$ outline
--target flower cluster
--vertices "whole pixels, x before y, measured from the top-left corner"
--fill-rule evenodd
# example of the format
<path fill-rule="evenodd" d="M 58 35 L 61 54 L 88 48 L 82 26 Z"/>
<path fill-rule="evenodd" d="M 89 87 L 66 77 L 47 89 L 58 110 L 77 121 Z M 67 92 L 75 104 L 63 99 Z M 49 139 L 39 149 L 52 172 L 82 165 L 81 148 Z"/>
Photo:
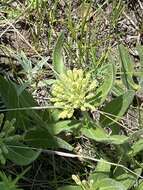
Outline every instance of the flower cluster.
<path fill-rule="evenodd" d="M 90 104 L 89 100 L 90 100 L 94 97 L 95 93 L 94 93 L 97 86 L 97 82 L 96 80 L 92 80 L 90 73 L 86 73 L 81 69 L 74 69 L 72 70 L 67 70 L 65 74 L 61 74 L 54 84 L 53 84 L 51 93 L 52 95 L 51 101 L 55 104 L 53 105 L 60 107 L 62 110 L 60 114 L 59 113 L 59 118 L 71 118 L 73 114 L 75 109 L 79 109 L 82 111 L 89 110 L 95 110 L 94 106 Z"/>

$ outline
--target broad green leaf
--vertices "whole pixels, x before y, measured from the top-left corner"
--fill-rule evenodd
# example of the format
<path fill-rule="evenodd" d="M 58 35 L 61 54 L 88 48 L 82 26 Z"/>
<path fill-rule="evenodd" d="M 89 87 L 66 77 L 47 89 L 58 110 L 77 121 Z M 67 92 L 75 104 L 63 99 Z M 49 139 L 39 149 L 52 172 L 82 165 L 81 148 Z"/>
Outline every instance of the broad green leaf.
<path fill-rule="evenodd" d="M 132 140 L 140 138 L 143 134 L 143 129 L 142 128 L 138 130 L 131 135 L 130 138 Z"/>
<path fill-rule="evenodd" d="M 142 45 L 138 45 L 137 48 L 139 55 L 140 59 L 141 71 L 143 71 L 143 46 Z"/>
<path fill-rule="evenodd" d="M 1 98 L 7 109 L 13 109 L 18 107 L 18 98 L 17 94 L 16 89 L 13 83 L 9 80 L 4 79 L 1 75 L 0 78 L 0 94 Z M 14 118 L 18 118 L 16 117 L 17 115 L 17 111 L 9 111 L 11 112 L 7 112 L 7 119 L 10 120 Z"/>
<path fill-rule="evenodd" d="M 66 121 L 60 121 L 55 123 L 49 124 L 48 128 L 48 132 L 49 130 L 51 134 L 56 135 L 62 132 L 63 131 L 71 131 L 74 127 L 74 129 L 79 127 L 80 125 L 80 123 L 69 120 L 64 120 Z"/>
<path fill-rule="evenodd" d="M 72 186 L 70 185 L 68 186 L 69 185 L 58 188 L 58 190 L 81 190 L 83 189 L 79 186 Z"/>
<path fill-rule="evenodd" d="M 108 64 L 106 67 L 104 72 L 105 72 L 104 80 L 103 82 L 100 86 L 96 91 L 95 93 L 95 97 L 91 100 L 91 104 L 93 101 L 93 105 L 97 107 L 98 106 L 100 105 L 106 100 L 107 96 L 111 90 L 114 82 L 114 68 L 112 64 Z"/>
<path fill-rule="evenodd" d="M 136 189 L 137 190 L 143 190 L 143 183 L 142 181 Z"/>
<path fill-rule="evenodd" d="M 94 182 L 101 179 L 106 178 L 108 178 L 110 173 L 111 165 L 107 163 L 102 162 L 102 160 L 101 158 L 101 162 L 98 162 L 95 170 L 89 177 L 89 180 L 93 180 Z"/>
<path fill-rule="evenodd" d="M 82 134 L 89 138 L 94 140 L 98 142 L 106 142 L 108 138 L 108 136 L 103 128 L 97 126 L 97 127 L 92 128 L 94 127 L 89 127 L 85 128 L 87 127 L 82 127 L 81 130 Z"/>
<path fill-rule="evenodd" d="M 7 188 L 7 186 L 5 186 L 5 184 L 3 182 L 0 182 L 0 189 L 2 189 L 2 190 L 10 190 Z M 10 189 L 11 190 L 11 189 Z M 15 190 L 16 190 L 16 189 Z"/>
<path fill-rule="evenodd" d="M 108 135 L 105 131 L 104 129 L 99 126 L 98 126 L 94 128 L 87 128 L 85 127 L 81 128 L 81 130 L 82 134 L 89 138 L 94 140 L 98 142 L 108 143 L 111 144 L 115 144 L 117 145 L 122 144 L 128 141 L 128 137 L 123 135 Z"/>
<path fill-rule="evenodd" d="M 23 126 L 24 125 L 26 129 L 31 127 L 31 125 L 35 125 L 39 127 L 40 127 L 40 126 L 44 128 L 48 125 L 47 124 L 43 119 L 43 115 L 44 111 L 34 109 L 33 107 L 38 107 L 38 105 L 37 103 L 32 96 L 28 91 L 24 90 L 19 96 L 18 99 L 19 97 L 19 107 L 21 108 L 25 108 L 25 110 L 19 111 L 18 110 L 18 114 L 22 117 L 19 117 L 19 124 L 20 122 L 19 126 L 21 126 L 23 122 Z M 48 123 L 51 118 L 51 112 L 49 110 L 45 110 L 46 120 L 48 120 Z"/>
<path fill-rule="evenodd" d="M 115 173 L 116 177 L 115 175 L 116 180 L 120 182 L 129 190 L 133 187 L 136 182 L 138 178 L 138 177 L 130 173 L 129 173 L 122 168 L 119 168 L 119 166 L 116 170 L 116 175 Z M 139 168 L 135 170 L 134 171 L 134 172 L 139 174 L 140 175 L 142 171 L 142 170 L 143 169 Z"/>
<path fill-rule="evenodd" d="M 64 39 L 64 35 L 65 34 L 61 33 L 56 43 L 53 54 L 53 62 L 54 70 L 59 74 L 63 73 L 65 70 L 65 68 L 63 58 L 62 52 L 63 48 Z"/>
<path fill-rule="evenodd" d="M 4 79 L 1 75 L 0 77 L 0 92 L 1 98 L 7 109 L 15 109 L 8 112 L 7 113 L 7 119 L 10 120 L 14 118 L 16 118 L 16 127 L 24 129 L 28 127 L 26 126 L 30 127 L 33 122 L 40 125 L 44 125 L 39 113 L 41 112 L 36 111 L 38 110 L 28 109 L 37 106 L 39 106 L 33 98 L 32 95 L 25 90 L 23 90 L 20 94 L 19 91 L 20 87 L 9 80 Z M 26 110 L 17 110 L 20 108 L 24 108 Z M 27 107 L 27 111 L 26 109 Z"/>
<path fill-rule="evenodd" d="M 133 144 L 132 148 L 131 146 L 132 151 L 129 153 L 134 156 L 140 152 L 141 151 L 143 151 L 143 139 L 141 139 L 139 140 Z"/>
<path fill-rule="evenodd" d="M 119 51 L 122 64 L 122 70 L 123 74 L 122 76 L 123 82 L 127 88 L 128 89 L 138 90 L 139 89 L 139 85 L 136 84 L 133 79 L 134 69 L 134 62 L 132 60 L 126 47 L 125 48 L 122 44 L 120 45 L 119 46 Z"/>
<path fill-rule="evenodd" d="M 57 137 L 55 137 L 55 139 L 58 145 L 58 148 L 61 148 L 66 150 L 73 151 L 74 148 L 68 143 L 62 139 Z"/>
<path fill-rule="evenodd" d="M 19 123 L 20 127 L 23 122 L 23 126 L 26 128 L 31 126 L 31 122 L 32 124 L 36 124 L 40 126 L 44 126 L 44 123 L 41 118 L 40 113 L 38 110 L 35 110 L 31 108 L 34 107 L 38 107 L 38 105 L 36 101 L 34 100 L 32 96 L 28 91 L 25 90 L 20 94 L 19 99 L 19 107 L 21 108 L 25 108 L 25 110 L 21 111 L 18 112 L 20 118 L 18 119 L 20 120 Z M 30 107 L 31 109 L 29 109 Z"/>
<path fill-rule="evenodd" d="M 51 135 L 48 130 L 47 130 L 43 128 L 37 128 L 34 130 L 28 131 L 25 137 L 25 142 L 26 142 L 30 145 L 37 148 L 61 148 L 66 149 L 71 151 L 72 149 L 73 151 L 73 147 L 69 144 L 63 140 L 57 137 Z"/>
<path fill-rule="evenodd" d="M 102 111 L 103 111 L 103 113 L 100 118 L 100 124 L 101 122 L 102 126 L 105 126 L 110 125 L 121 119 L 121 118 L 125 113 L 132 102 L 135 94 L 134 91 L 127 91 L 127 92 L 122 95 L 121 95 L 116 98 L 115 98 L 104 107 Z M 106 115 L 107 113 L 107 117 Z"/>
<path fill-rule="evenodd" d="M 22 190 L 24 189 L 19 188 L 15 186 L 14 187 L 6 185 L 4 182 L 0 182 L 0 190 Z"/>
<path fill-rule="evenodd" d="M 8 152 L 9 150 L 8 154 L 5 155 L 7 159 L 11 160 L 13 162 L 18 165 L 27 165 L 31 163 L 39 156 L 41 152 L 40 150 L 36 151 L 35 151 L 31 148 L 21 143 L 12 143 L 11 141 L 11 144 L 7 144 Z"/>
<path fill-rule="evenodd" d="M 127 190 L 123 184 L 114 180 L 115 179 L 107 178 L 103 179 L 105 178 L 101 179 L 103 180 L 98 180 L 95 184 L 94 182 L 93 188 L 100 190 Z"/>
<path fill-rule="evenodd" d="M 110 143 L 112 144 L 116 144 L 117 145 L 126 143 L 128 140 L 130 138 L 124 135 L 110 135 L 109 140 Z"/>

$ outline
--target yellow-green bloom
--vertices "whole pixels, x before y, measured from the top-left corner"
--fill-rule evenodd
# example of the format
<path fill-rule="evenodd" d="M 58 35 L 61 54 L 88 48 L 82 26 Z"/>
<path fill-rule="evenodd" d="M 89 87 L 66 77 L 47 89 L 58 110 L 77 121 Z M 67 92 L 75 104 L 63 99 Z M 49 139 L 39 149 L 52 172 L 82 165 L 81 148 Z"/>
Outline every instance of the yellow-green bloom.
<path fill-rule="evenodd" d="M 51 93 L 52 95 L 51 101 L 53 102 L 55 106 L 57 106 L 61 107 L 62 110 L 60 114 L 59 115 L 60 118 L 68 118 L 72 117 L 73 113 L 74 113 L 74 109 L 79 109 L 82 111 L 89 110 L 95 110 L 94 106 L 90 104 L 89 100 L 93 98 L 95 93 L 95 90 L 97 86 L 97 82 L 96 80 L 92 80 L 91 76 L 89 72 L 85 73 L 82 69 L 75 69 L 71 70 L 68 70 L 65 74 L 61 74 L 54 84 L 53 84 Z"/>

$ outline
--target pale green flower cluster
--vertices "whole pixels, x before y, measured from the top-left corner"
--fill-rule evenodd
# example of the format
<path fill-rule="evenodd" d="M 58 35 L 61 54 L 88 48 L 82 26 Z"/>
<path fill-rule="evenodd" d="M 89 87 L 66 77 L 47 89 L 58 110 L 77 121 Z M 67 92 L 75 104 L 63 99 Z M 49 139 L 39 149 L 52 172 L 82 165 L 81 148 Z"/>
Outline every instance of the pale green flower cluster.
<path fill-rule="evenodd" d="M 95 90 L 97 86 L 97 82 L 96 80 L 92 80 L 91 77 L 90 72 L 86 73 L 81 69 L 72 69 L 74 70 L 69 70 L 64 74 L 62 74 L 60 75 L 58 80 L 53 84 L 51 93 L 52 95 L 51 101 L 53 102 L 55 106 L 61 107 L 62 110 L 60 114 L 59 113 L 59 118 L 71 118 L 73 114 L 75 109 L 80 109 L 81 111 L 90 110 L 95 110 L 94 106 L 89 103 L 89 100 L 94 97 L 95 93 Z"/>

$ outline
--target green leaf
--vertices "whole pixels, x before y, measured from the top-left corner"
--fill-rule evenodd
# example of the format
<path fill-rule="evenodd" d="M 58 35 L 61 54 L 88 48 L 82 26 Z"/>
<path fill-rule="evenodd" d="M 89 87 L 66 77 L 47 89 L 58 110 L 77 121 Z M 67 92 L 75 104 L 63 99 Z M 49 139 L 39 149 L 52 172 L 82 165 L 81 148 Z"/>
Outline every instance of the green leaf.
<path fill-rule="evenodd" d="M 104 129 L 99 126 L 98 126 L 94 128 L 89 127 L 87 128 L 85 127 L 81 128 L 81 130 L 82 134 L 89 138 L 94 140 L 98 142 L 107 143 L 119 145 L 119 144 L 123 144 L 128 141 L 129 138 L 127 136 L 121 135 L 108 135 L 105 131 Z"/>
<path fill-rule="evenodd" d="M 138 177 L 130 173 L 129 173 L 122 168 L 119 168 L 119 166 L 116 170 L 116 175 L 115 173 L 116 177 L 115 175 L 117 181 L 121 182 L 128 190 L 132 188 L 136 182 L 138 178 Z M 141 175 L 142 170 L 143 169 L 139 168 L 133 171 L 136 173 L 138 173 L 138 175 Z"/>
<path fill-rule="evenodd" d="M 112 91 L 113 95 L 118 96 L 122 95 L 125 91 L 125 89 L 123 85 L 121 84 L 115 84 L 112 89 Z"/>
<path fill-rule="evenodd" d="M 13 162 L 18 165 L 27 165 L 31 163 L 39 156 L 41 152 L 40 150 L 36 151 L 35 151 L 31 148 L 23 144 L 19 143 L 12 143 L 11 141 L 11 144 L 7 144 L 8 152 L 9 150 L 8 154 L 5 155 L 5 157 Z"/>
<path fill-rule="evenodd" d="M 40 112 L 37 110 L 32 109 L 32 108 L 33 107 L 38 107 L 38 104 L 37 103 L 32 96 L 28 91 L 25 90 L 20 94 L 19 99 L 19 107 L 21 108 L 25 108 L 25 109 L 25 110 L 19 111 L 18 112 L 19 116 L 18 120 L 19 118 L 19 125 L 21 126 L 23 123 L 24 128 L 30 127 L 32 122 L 33 123 L 36 124 L 40 126 L 44 125 L 42 120 L 40 116 Z M 26 111 L 26 108 L 29 108 L 27 109 Z M 29 107 L 30 108 L 31 108 L 30 110 Z"/>
<path fill-rule="evenodd" d="M 5 184 L 3 182 L 0 182 L 0 189 L 2 189 L 2 190 L 9 190 L 9 189 L 7 189 L 7 186 L 5 186 Z M 10 189 L 11 190 L 11 189 Z M 16 189 L 15 189 L 16 190 Z"/>
<path fill-rule="evenodd" d="M 141 182 L 137 188 L 136 190 L 143 190 L 143 182 Z"/>
<path fill-rule="evenodd" d="M 143 71 L 143 46 L 141 45 L 137 45 L 137 49 L 139 54 L 140 59 L 141 71 Z"/>
<path fill-rule="evenodd" d="M 102 111 L 103 111 L 104 115 L 102 114 L 100 118 L 100 122 L 102 125 L 103 126 L 112 125 L 110 124 L 117 123 L 115 122 L 121 119 L 121 118 L 125 113 L 132 102 L 135 94 L 134 91 L 127 91 L 127 92 L 122 95 L 121 95 L 116 98 L 115 98 L 104 107 Z M 107 117 L 106 115 L 107 113 Z"/>
<path fill-rule="evenodd" d="M 79 127 L 80 125 L 80 123 L 79 122 L 75 122 L 70 120 L 66 120 L 64 121 L 60 121 L 55 123 L 49 124 L 48 129 L 52 135 L 56 135 L 62 132 L 63 131 L 71 131 L 74 127 L 74 129 Z"/>
<path fill-rule="evenodd" d="M 138 90 L 139 89 L 139 85 L 136 84 L 133 79 L 134 70 L 133 65 L 134 67 L 134 62 L 132 60 L 126 47 L 125 48 L 122 44 L 120 45 L 119 46 L 119 51 L 122 64 L 122 71 L 124 74 L 122 76 L 123 82 L 127 88 L 128 89 Z"/>
<path fill-rule="evenodd" d="M 104 80 L 100 87 L 96 90 L 95 95 L 95 97 L 90 101 L 94 103 L 92 104 L 97 107 L 98 106 L 100 105 L 106 100 L 107 96 L 111 90 L 114 82 L 114 77 L 115 73 L 114 72 L 114 68 L 112 64 L 108 64 L 104 69 L 105 69 L 104 73 L 105 72 Z"/>
<path fill-rule="evenodd" d="M 118 145 L 126 143 L 128 140 L 130 138 L 124 135 L 110 135 L 109 141 L 111 144 L 115 144 Z"/>
<path fill-rule="evenodd" d="M 143 129 L 141 129 L 143 128 L 139 129 L 131 135 L 130 136 L 131 141 L 132 140 L 136 139 L 141 138 L 141 137 L 143 134 Z"/>
<path fill-rule="evenodd" d="M 63 73 L 65 70 L 64 62 L 63 59 L 62 52 L 64 40 L 64 35 L 65 34 L 61 33 L 56 43 L 53 54 L 53 62 L 54 70 L 59 74 Z"/>
<path fill-rule="evenodd" d="M 104 161 L 103 159 L 99 159 L 102 161 L 97 163 L 97 165 L 95 171 L 90 175 L 88 180 L 91 181 L 89 180 L 93 180 L 95 182 L 98 180 L 105 178 L 108 178 L 110 173 L 111 165 L 107 163 L 101 162 Z"/>
<path fill-rule="evenodd" d="M 78 186 L 74 186 L 68 185 L 70 186 L 64 186 L 57 189 L 59 190 L 82 190 L 82 188 Z"/>
<path fill-rule="evenodd" d="M 36 126 L 45 128 L 47 125 L 47 124 L 43 119 L 43 115 L 44 111 L 36 110 L 32 108 L 34 107 L 38 107 L 38 105 L 36 101 L 35 101 L 33 97 L 28 91 L 24 90 L 19 96 L 19 107 L 21 108 L 25 108 L 25 110 L 19 110 L 17 116 L 18 120 L 19 118 L 19 123 L 16 125 L 22 126 L 20 127 L 24 126 L 24 130 L 25 129 L 29 128 L 28 129 L 34 125 Z M 45 110 L 46 114 L 46 118 L 49 122 L 51 113 L 49 110 Z"/>
<path fill-rule="evenodd" d="M 82 134 L 89 138 L 94 140 L 98 142 L 106 142 L 108 137 L 108 136 L 105 131 L 104 129 L 99 126 L 100 127 L 96 126 L 98 127 L 82 127 L 81 130 Z"/>
<path fill-rule="evenodd" d="M 0 189 L 3 190 L 24 190 L 20 188 L 19 188 L 15 186 L 16 187 L 8 186 L 3 182 L 0 182 Z"/>
<path fill-rule="evenodd" d="M 94 182 L 93 188 L 100 190 L 127 190 L 123 184 L 114 180 L 115 179 L 107 178 L 103 179 L 105 178 L 101 179 L 103 180 L 98 180 L 95 184 Z"/>
<path fill-rule="evenodd" d="M 1 75 L 0 77 L 0 93 L 2 101 L 6 107 L 6 109 L 14 109 L 25 108 L 25 110 L 12 110 L 7 112 L 7 119 L 10 120 L 14 118 L 16 118 L 16 127 L 20 127 L 20 128 L 24 129 L 31 126 L 31 123 L 35 122 L 35 123 L 40 125 L 38 126 L 44 125 L 42 120 L 40 117 L 39 111 L 30 109 L 30 111 L 28 108 L 38 106 L 38 105 L 34 99 L 33 99 L 32 95 L 25 90 L 24 90 L 20 93 L 19 94 L 20 87 L 9 80 L 4 79 Z M 26 109 L 27 108 L 27 111 Z"/>
<path fill-rule="evenodd" d="M 7 176 L 4 172 L 0 172 L 0 189 L 3 190 L 22 190 L 20 187 L 19 189 L 17 185 L 16 185 L 18 181 L 27 171 L 28 170 L 30 169 L 28 168 L 23 172 L 21 173 L 23 174 L 17 175 L 18 176 L 14 179 L 9 175 Z"/>
<path fill-rule="evenodd" d="M 18 98 L 16 89 L 13 83 L 9 80 L 4 79 L 1 75 L 0 77 L 0 95 L 3 102 L 7 109 L 13 109 L 18 107 Z M 10 111 L 12 112 L 7 112 L 7 119 L 10 120 L 14 118 L 16 118 L 17 114 L 17 111 Z"/>
<path fill-rule="evenodd" d="M 129 153 L 134 156 L 140 152 L 141 151 L 143 151 L 143 139 L 141 139 L 139 140 L 133 144 L 132 148 L 131 146 L 132 151 Z"/>
<path fill-rule="evenodd" d="M 51 135 L 48 130 L 41 128 L 37 128 L 35 129 L 27 132 L 27 133 L 25 137 L 25 142 L 34 147 L 39 148 L 45 148 L 43 149 L 50 148 L 61 148 L 66 149 L 71 151 L 72 149 L 73 151 L 73 147 L 69 144 L 63 140 L 57 137 Z"/>

